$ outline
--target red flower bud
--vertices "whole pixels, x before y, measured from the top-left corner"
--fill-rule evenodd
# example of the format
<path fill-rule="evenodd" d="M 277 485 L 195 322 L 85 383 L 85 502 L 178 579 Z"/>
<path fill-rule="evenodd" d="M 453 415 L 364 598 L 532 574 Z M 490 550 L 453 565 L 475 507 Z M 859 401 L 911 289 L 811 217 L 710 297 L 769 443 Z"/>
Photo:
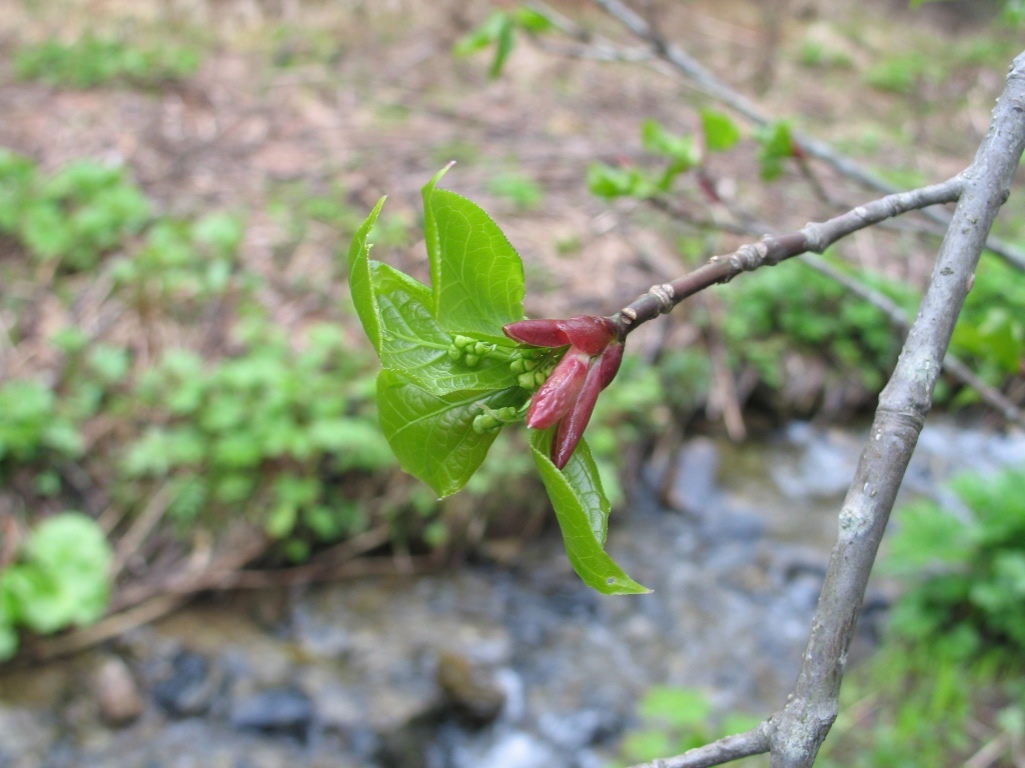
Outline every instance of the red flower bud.
<path fill-rule="evenodd" d="M 555 424 L 567 414 L 575 402 L 589 370 L 589 357 L 570 349 L 558 363 L 552 373 L 534 396 L 527 414 L 527 426 L 537 429 L 545 429 Z"/>
<path fill-rule="evenodd" d="M 612 380 L 617 372 L 623 356 L 624 344 L 615 343 L 608 346 L 598 359 L 592 359 L 586 377 L 575 401 L 567 415 L 558 422 L 553 438 L 551 456 L 553 463 L 561 470 L 565 466 L 579 442 L 592 414 L 599 394 Z"/>
<path fill-rule="evenodd" d="M 554 348 L 565 346 L 570 347 L 533 398 L 527 414 L 527 425 L 537 430 L 555 426 L 551 452 L 552 461 L 559 470 L 564 468 L 579 442 L 588 423 L 600 392 L 612 381 L 620 366 L 624 350 L 617 326 L 608 318 L 593 316 L 578 316 L 563 320 L 526 320 L 508 324 L 502 329 L 510 339 L 532 346 Z"/>
<path fill-rule="evenodd" d="M 569 338 L 562 328 L 562 320 L 540 319 L 538 320 L 524 320 L 508 324 L 502 329 L 507 336 L 515 341 L 537 347 L 557 347 L 566 346 L 571 343 Z"/>
<path fill-rule="evenodd" d="M 591 356 L 595 356 L 601 353 L 616 337 L 616 326 L 606 318 L 594 316 L 578 316 L 561 321 L 561 327 L 573 347 Z"/>

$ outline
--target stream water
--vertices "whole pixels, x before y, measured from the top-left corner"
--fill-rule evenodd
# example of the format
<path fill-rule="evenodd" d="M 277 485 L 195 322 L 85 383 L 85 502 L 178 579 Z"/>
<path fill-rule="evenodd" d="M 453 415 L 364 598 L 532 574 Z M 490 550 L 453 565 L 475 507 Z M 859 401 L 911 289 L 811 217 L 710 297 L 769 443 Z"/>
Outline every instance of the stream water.
<path fill-rule="evenodd" d="M 780 705 L 795 677 L 836 527 L 836 514 L 863 439 L 859 431 L 795 425 L 739 446 L 702 437 L 691 439 L 673 458 L 651 464 L 631 505 L 615 512 L 608 548 L 629 573 L 655 591 L 642 597 L 603 598 L 584 587 L 570 570 L 556 532 L 533 543 L 512 568 L 473 564 L 452 572 L 409 578 L 376 578 L 287 592 L 227 597 L 194 605 L 160 623 L 132 631 L 106 647 L 37 668 L 0 671 L 0 768 L 135 768 L 273 768 L 277 766 L 373 768 L 594 768 L 611 764 L 621 735 L 636 722 L 636 702 L 653 683 L 700 688 L 719 712 L 742 711 L 763 715 Z M 999 435 L 940 421 L 924 431 L 903 492 L 943 497 L 941 482 L 959 470 L 1025 466 L 1025 437 Z M 867 653 L 886 603 L 885 584 L 871 586 L 854 653 Z"/>

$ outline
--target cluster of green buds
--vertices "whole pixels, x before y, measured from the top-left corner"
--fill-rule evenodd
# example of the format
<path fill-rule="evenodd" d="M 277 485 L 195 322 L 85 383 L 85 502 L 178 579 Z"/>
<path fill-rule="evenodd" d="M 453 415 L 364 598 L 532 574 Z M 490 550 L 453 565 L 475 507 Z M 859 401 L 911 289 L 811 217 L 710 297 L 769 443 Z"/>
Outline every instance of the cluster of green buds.
<path fill-rule="evenodd" d="M 517 375 L 517 382 L 522 388 L 533 391 L 542 386 L 550 374 L 555 364 L 555 359 L 546 359 L 549 350 L 528 348 L 516 350 L 510 364 L 511 371 Z"/>
<path fill-rule="evenodd" d="M 466 367 L 473 368 L 478 366 L 483 358 L 490 356 L 497 350 L 497 344 L 482 342 L 466 336 L 456 335 L 447 351 L 449 358 L 454 362 L 462 362 Z"/>
<path fill-rule="evenodd" d="M 483 411 L 473 418 L 472 427 L 477 434 L 487 434 L 496 433 L 508 424 L 522 418 L 526 410 L 526 404 L 522 407 L 510 406 L 494 409 L 484 407 Z"/>

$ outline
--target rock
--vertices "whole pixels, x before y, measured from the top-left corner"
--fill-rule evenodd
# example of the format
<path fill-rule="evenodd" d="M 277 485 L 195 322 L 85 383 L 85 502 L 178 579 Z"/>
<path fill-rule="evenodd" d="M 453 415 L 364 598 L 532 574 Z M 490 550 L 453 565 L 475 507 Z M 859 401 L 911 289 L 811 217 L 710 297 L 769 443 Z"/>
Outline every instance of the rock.
<path fill-rule="evenodd" d="M 247 731 L 254 731 L 270 735 L 288 735 L 305 742 L 315 718 L 315 710 L 309 697 L 299 690 L 292 688 L 282 688 L 256 693 L 236 703 L 231 712 L 231 724 L 235 729 Z"/>
<path fill-rule="evenodd" d="M 112 656 L 105 659 L 95 671 L 90 682 L 91 693 L 99 704 L 100 714 L 105 723 L 116 727 L 128 724 L 136 720 L 145 709 L 145 703 L 135 679 L 127 664 L 120 657 Z"/>
<path fill-rule="evenodd" d="M 584 748 L 605 742 L 622 731 L 622 718 L 611 710 L 595 709 L 585 709 L 574 712 L 564 713 L 549 712 L 542 714 L 538 721 L 538 729 L 546 739 L 563 749 L 575 753 Z"/>
<path fill-rule="evenodd" d="M 152 689 L 153 698 L 160 707 L 172 717 L 188 717 L 201 714 L 208 710 L 219 687 L 219 674 L 214 673 L 207 659 L 196 653 L 189 651 L 180 651 L 170 662 L 167 669 Z"/>
<path fill-rule="evenodd" d="M 718 494 L 716 480 L 720 457 L 718 448 L 712 439 L 705 437 L 698 437 L 689 441 L 682 447 L 670 469 L 663 491 L 664 502 L 670 508 L 689 515 L 701 516 L 713 502 Z"/>
<path fill-rule="evenodd" d="M 493 674 L 466 655 L 450 651 L 444 651 L 439 655 L 436 680 L 444 695 L 446 700 L 459 715 L 474 725 L 483 725 L 495 720 L 501 711 L 506 699 L 505 691 Z"/>

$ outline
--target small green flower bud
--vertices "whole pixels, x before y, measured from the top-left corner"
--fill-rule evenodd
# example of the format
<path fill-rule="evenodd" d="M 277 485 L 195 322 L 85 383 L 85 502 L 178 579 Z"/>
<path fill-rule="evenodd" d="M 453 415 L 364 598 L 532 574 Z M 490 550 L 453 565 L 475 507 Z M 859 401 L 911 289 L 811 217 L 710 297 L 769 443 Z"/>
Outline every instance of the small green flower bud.
<path fill-rule="evenodd" d="M 456 335 L 453 340 L 455 346 L 460 349 L 465 349 L 476 343 L 475 340 L 469 337 L 461 335 Z"/>
<path fill-rule="evenodd" d="M 538 385 L 535 381 L 535 372 L 527 372 L 520 374 L 517 378 L 518 384 L 523 388 L 529 390 L 534 390 Z"/>
<path fill-rule="evenodd" d="M 481 359 L 479 355 L 473 354 L 466 354 L 463 360 L 466 366 L 471 367 L 475 367 L 479 364 Z"/>
<path fill-rule="evenodd" d="M 462 355 L 462 351 L 454 345 L 451 345 L 447 351 L 448 356 L 453 362 L 457 362 L 461 359 Z"/>
<path fill-rule="evenodd" d="M 521 358 L 516 358 L 511 361 L 509 366 L 511 371 L 516 374 L 523 374 L 528 370 L 526 366 L 527 361 Z"/>
<path fill-rule="evenodd" d="M 487 344 L 483 342 L 478 342 L 472 347 L 472 352 L 477 355 L 482 356 L 486 354 L 491 351 L 491 345 Z"/>
<path fill-rule="evenodd" d="M 495 411 L 495 416 L 500 420 L 504 422 L 509 422 L 517 419 L 519 409 L 514 406 L 506 406 Z"/>
<path fill-rule="evenodd" d="M 481 413 L 474 417 L 472 423 L 472 427 L 477 434 L 485 434 L 497 432 L 502 428 L 503 424 L 497 420 L 493 414 L 489 413 Z"/>

